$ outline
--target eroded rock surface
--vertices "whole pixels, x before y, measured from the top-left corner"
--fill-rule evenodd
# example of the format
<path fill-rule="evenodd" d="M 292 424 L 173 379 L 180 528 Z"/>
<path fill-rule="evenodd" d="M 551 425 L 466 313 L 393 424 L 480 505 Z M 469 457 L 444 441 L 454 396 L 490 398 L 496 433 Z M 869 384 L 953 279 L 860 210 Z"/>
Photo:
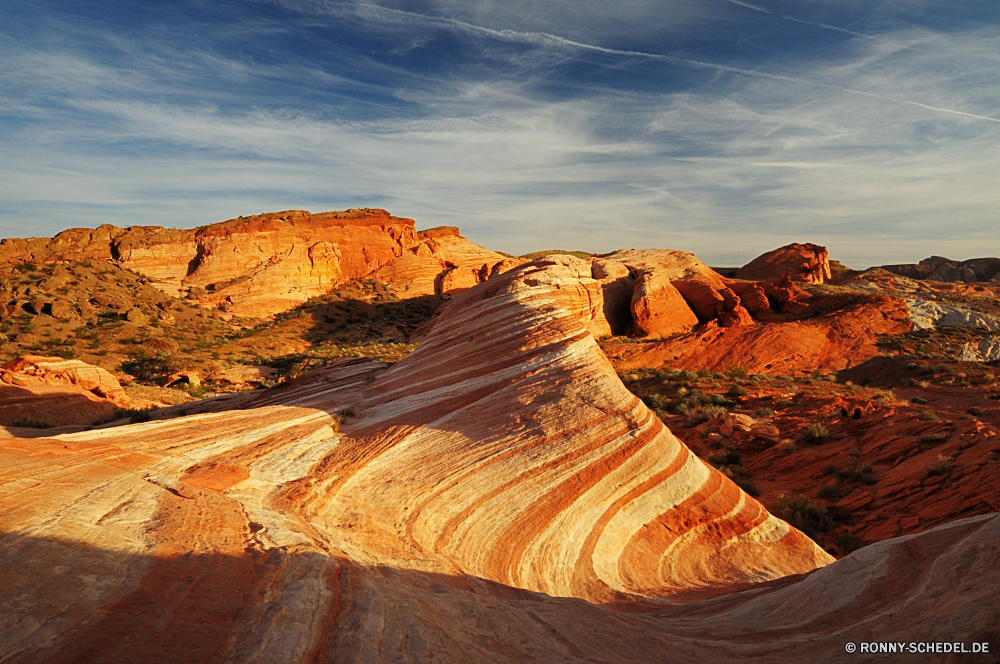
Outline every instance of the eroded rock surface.
<path fill-rule="evenodd" d="M 285 311 L 353 279 L 370 276 L 384 268 L 377 278 L 399 278 L 404 294 L 455 294 L 519 263 L 460 238 L 457 229 L 439 228 L 418 234 L 411 219 L 395 217 L 384 210 L 366 208 L 337 212 L 313 213 L 296 210 L 245 217 L 188 230 L 136 225 L 127 229 L 106 225 L 96 229 L 70 229 L 53 238 L 5 239 L 0 244 L 0 261 L 8 263 L 43 263 L 106 259 L 150 278 L 160 291 L 245 317 L 266 317 Z"/>
<path fill-rule="evenodd" d="M 371 360 L 349 360 L 238 401 L 242 408 L 56 437 L 0 440 L 0 659 L 9 662 L 145 661 L 489 661 L 686 661 L 839 661 L 845 640 L 890 636 L 904 640 L 995 638 L 999 521 L 994 515 L 951 524 L 918 537 L 878 544 L 803 578 L 832 559 L 809 539 L 771 515 L 720 473 L 697 458 L 619 381 L 587 330 L 601 315 L 602 282 L 592 277 L 589 263 L 566 258 L 536 261 L 464 292 L 444 309 L 419 349 L 391 367 Z M 722 594 L 770 580 L 750 593 Z"/>
<path fill-rule="evenodd" d="M 740 279 L 751 280 L 759 280 L 789 277 L 795 281 L 820 284 L 831 279 L 831 270 L 827 248 L 809 243 L 803 244 L 793 243 L 761 255 L 740 269 L 735 276 Z"/>
<path fill-rule="evenodd" d="M 116 407 L 129 408 L 138 406 L 127 395 L 115 377 L 106 370 L 78 360 L 67 360 L 63 358 L 27 355 L 0 366 L 0 425 L 27 422 L 58 426 L 73 424 L 90 424 L 96 421 L 110 419 Z"/>

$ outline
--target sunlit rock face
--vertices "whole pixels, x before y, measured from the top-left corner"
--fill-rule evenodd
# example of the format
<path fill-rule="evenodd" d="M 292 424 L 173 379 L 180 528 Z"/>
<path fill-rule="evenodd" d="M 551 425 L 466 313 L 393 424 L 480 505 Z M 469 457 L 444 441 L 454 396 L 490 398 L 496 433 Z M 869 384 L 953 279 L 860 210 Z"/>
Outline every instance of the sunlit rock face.
<path fill-rule="evenodd" d="M 916 640 L 915 620 L 935 596 L 935 622 L 955 639 L 995 631 L 997 570 L 997 519 L 982 517 L 913 538 L 869 547 L 838 563 L 695 456 L 620 383 L 588 330 L 603 314 L 601 281 L 593 278 L 590 263 L 565 257 L 538 260 L 468 289 L 443 309 L 419 349 L 393 366 L 363 359 L 346 361 L 244 399 L 239 410 L 222 410 L 239 400 L 211 402 L 219 412 L 180 416 L 157 422 L 37 439 L 0 438 L 0 662 L 159 661 L 175 662 L 604 661 L 837 661 L 847 639 L 873 636 L 866 620 L 875 610 L 890 615 L 892 634 Z M 724 594 L 770 580 L 749 593 Z"/>
<path fill-rule="evenodd" d="M 392 283 L 403 297 L 426 295 L 454 295 L 522 262 L 480 247 L 460 236 L 457 229 L 444 227 L 417 232 L 412 219 L 396 217 L 381 209 L 368 208 L 315 214 L 297 210 L 251 216 L 187 230 L 147 226 L 120 228 L 108 225 L 95 229 L 70 229 L 53 238 L 7 239 L 0 244 L 0 263 L 44 263 L 89 260 L 109 260 L 145 276 L 162 292 L 239 316 L 265 318 L 290 309 L 354 279 L 369 277 Z"/>
<path fill-rule="evenodd" d="M 831 279 L 831 270 L 827 248 L 810 243 L 793 243 L 761 255 L 740 269 L 735 276 L 740 279 L 751 280 L 759 280 L 779 278 L 787 276 L 796 281 L 821 284 Z"/>
<path fill-rule="evenodd" d="M 0 366 L 0 425 L 46 425 L 50 427 L 110 420 L 116 408 L 132 408 L 147 407 L 147 402 L 138 403 L 129 398 L 116 378 L 104 369 L 78 360 L 32 355 L 25 355 Z"/>

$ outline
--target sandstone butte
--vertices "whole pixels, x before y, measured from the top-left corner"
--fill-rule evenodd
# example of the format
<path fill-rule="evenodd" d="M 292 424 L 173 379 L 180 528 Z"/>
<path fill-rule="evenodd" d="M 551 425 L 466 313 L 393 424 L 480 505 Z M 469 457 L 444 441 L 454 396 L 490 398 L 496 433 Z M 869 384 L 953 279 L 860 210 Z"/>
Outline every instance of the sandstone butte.
<path fill-rule="evenodd" d="M 241 218 L 188 230 L 148 226 L 117 227 L 106 224 L 96 229 L 69 229 L 52 238 L 6 239 L 0 242 L 0 262 L 14 263 L 29 262 L 40 263 L 91 260 L 112 260 L 151 279 L 154 286 L 169 295 L 186 297 L 202 305 L 218 307 L 238 316 L 265 317 L 287 310 L 348 281 L 384 270 L 383 274 L 405 280 L 411 294 L 451 294 L 484 280 L 494 269 L 519 263 L 463 239 L 455 228 L 443 227 L 417 233 L 412 219 L 395 217 L 380 209 L 366 208 L 315 214 L 295 210 Z"/>
<path fill-rule="evenodd" d="M 387 662 L 391 661 L 842 662 L 847 641 L 999 641 L 1000 519 L 994 514 L 956 521 L 917 535 L 871 545 L 837 562 L 695 456 L 621 383 L 587 329 L 607 327 L 602 284 L 590 263 L 557 256 L 530 263 L 467 290 L 443 308 L 422 346 L 392 367 L 367 359 L 348 360 L 244 398 L 202 403 L 220 411 L 186 415 L 177 406 L 168 420 L 35 439 L 0 438 L 0 662 Z"/>
<path fill-rule="evenodd" d="M 787 276 L 793 280 L 811 283 L 823 283 L 831 278 L 831 270 L 827 248 L 809 243 L 803 244 L 793 243 L 761 255 L 740 269 L 736 274 L 737 279 L 754 280 L 772 279 Z"/>

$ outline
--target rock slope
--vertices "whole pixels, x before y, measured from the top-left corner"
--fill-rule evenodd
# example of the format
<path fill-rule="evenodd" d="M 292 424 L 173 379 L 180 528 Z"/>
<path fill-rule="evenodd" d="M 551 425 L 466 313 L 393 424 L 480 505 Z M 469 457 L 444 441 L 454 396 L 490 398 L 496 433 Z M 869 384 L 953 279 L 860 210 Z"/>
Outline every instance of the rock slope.
<path fill-rule="evenodd" d="M 444 309 L 420 349 L 391 367 L 371 360 L 349 360 L 239 401 L 217 402 L 217 408 L 242 408 L 50 438 L 0 440 L 0 662 L 163 661 L 170 662 L 597 661 L 836 661 L 850 639 L 996 640 L 999 520 L 992 515 L 953 524 L 916 538 L 879 544 L 804 578 L 799 575 L 829 564 L 830 557 L 692 454 L 619 381 L 587 330 L 603 314 L 589 263 L 566 258 L 536 261 L 464 292 Z M 702 599 L 768 580 L 771 584 L 707 601 Z"/>

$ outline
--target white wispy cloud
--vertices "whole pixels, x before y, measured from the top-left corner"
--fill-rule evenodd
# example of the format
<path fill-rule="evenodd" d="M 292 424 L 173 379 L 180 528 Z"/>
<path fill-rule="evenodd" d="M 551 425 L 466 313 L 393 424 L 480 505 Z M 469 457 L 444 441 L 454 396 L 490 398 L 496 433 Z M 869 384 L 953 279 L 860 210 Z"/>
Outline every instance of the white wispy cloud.
<path fill-rule="evenodd" d="M 7 237 L 56 232 L 68 224 L 146 224 L 190 226 L 278 208 L 330 209 L 373 204 L 416 219 L 419 225 L 458 224 L 472 240 L 513 253 L 560 246 L 601 252 L 627 246 L 668 246 L 689 250 L 716 264 L 737 264 L 789 240 L 822 242 L 851 266 L 915 260 L 929 254 L 1000 254 L 997 234 L 1000 133 L 994 111 L 1000 104 L 1000 31 L 989 27 L 950 33 L 911 29 L 880 33 L 881 41 L 857 38 L 835 61 L 769 61 L 767 70 L 601 46 L 547 32 L 495 29 L 466 21 L 368 5 L 342 5 L 336 10 L 374 30 L 413 31 L 413 49 L 428 43 L 427 30 L 456 31 L 487 44 L 498 41 L 530 48 L 511 51 L 500 75 L 481 77 L 459 70 L 453 77 L 406 70 L 354 53 L 350 71 L 301 60 L 277 64 L 241 59 L 171 43 L 119 42 L 120 61 L 111 64 L 85 51 L 0 44 L 0 113 L 7 129 L 0 136 L 0 232 Z M 550 67 L 582 52 L 601 54 L 607 67 L 638 60 L 710 72 L 703 84 L 659 91 L 614 89 L 596 84 L 562 97 L 544 92 Z M 319 102 L 266 95 L 268 80 L 325 91 Z M 234 79 L 265 92 L 255 103 L 223 83 Z M 394 101 L 367 114 L 350 110 L 376 96 Z M 330 13 L 329 5 L 314 4 L 312 11 Z"/>

